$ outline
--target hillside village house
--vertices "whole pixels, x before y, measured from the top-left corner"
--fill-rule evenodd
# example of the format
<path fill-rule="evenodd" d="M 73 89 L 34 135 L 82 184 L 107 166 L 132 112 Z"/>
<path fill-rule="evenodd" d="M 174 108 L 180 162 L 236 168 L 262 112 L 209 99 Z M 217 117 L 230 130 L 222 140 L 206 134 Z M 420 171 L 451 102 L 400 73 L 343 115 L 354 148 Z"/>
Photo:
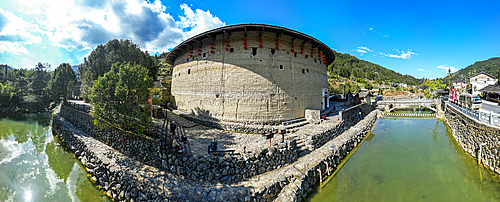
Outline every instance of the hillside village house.
<path fill-rule="evenodd" d="M 480 94 L 480 90 L 490 85 L 495 85 L 497 81 L 497 78 L 491 75 L 484 72 L 481 72 L 469 77 L 469 83 L 471 87 L 471 94 L 474 95 L 478 95 Z"/>

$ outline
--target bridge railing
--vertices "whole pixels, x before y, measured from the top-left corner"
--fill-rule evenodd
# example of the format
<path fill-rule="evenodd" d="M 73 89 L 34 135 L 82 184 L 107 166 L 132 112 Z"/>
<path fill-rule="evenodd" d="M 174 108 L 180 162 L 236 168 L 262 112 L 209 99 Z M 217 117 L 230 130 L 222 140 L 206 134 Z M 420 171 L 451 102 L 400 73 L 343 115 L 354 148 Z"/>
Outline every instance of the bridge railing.
<path fill-rule="evenodd" d="M 424 99 L 402 99 L 390 100 L 392 99 L 382 100 L 381 100 L 376 103 L 389 103 L 406 102 L 433 102 L 438 100 L 440 99 L 426 98 Z"/>
<path fill-rule="evenodd" d="M 490 113 L 487 113 L 470 109 L 468 108 L 457 105 L 451 102 L 448 102 L 449 105 L 462 112 L 470 117 L 471 117 L 481 122 L 491 125 L 500 125 L 500 116 L 490 111 Z"/>

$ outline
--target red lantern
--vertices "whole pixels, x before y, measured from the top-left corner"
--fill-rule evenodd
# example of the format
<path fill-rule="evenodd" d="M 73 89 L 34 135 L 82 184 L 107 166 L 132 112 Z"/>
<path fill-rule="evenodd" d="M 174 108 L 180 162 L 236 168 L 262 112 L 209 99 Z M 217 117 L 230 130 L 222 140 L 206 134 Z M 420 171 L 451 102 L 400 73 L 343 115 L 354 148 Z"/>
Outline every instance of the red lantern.
<path fill-rule="evenodd" d="M 314 51 L 312 51 L 311 54 L 314 54 Z"/>
<path fill-rule="evenodd" d="M 262 40 L 259 40 L 259 43 L 262 43 Z"/>
<path fill-rule="evenodd" d="M 190 51 L 191 54 L 194 52 Z"/>
<path fill-rule="evenodd" d="M 301 50 L 304 50 L 304 48 L 301 48 Z"/>
<path fill-rule="evenodd" d="M 193 50 L 193 48 L 189 49 L 192 50 Z"/>
<path fill-rule="evenodd" d="M 202 53 L 198 53 L 198 56 L 202 55 L 200 54 Z"/>
<path fill-rule="evenodd" d="M 276 46 L 276 49 L 279 49 L 279 46 Z"/>
<path fill-rule="evenodd" d="M 225 50 L 228 51 L 230 49 L 226 47 Z"/>
<path fill-rule="evenodd" d="M 279 39 L 276 39 L 277 42 L 279 42 Z"/>
<path fill-rule="evenodd" d="M 226 40 L 226 43 L 230 42 L 228 41 L 230 40 Z"/>
<path fill-rule="evenodd" d="M 214 45 L 214 43 L 211 43 L 211 45 Z"/>
<path fill-rule="evenodd" d="M 211 49 L 210 53 L 214 53 L 213 49 L 212 51 Z"/>
<path fill-rule="evenodd" d="M 263 45 L 261 44 L 259 44 L 259 46 L 261 49 Z"/>
<path fill-rule="evenodd" d="M 245 45 L 247 45 L 247 42 L 242 43 Z"/>
<path fill-rule="evenodd" d="M 248 38 L 244 38 L 244 41 L 248 40 L 246 39 Z"/>
<path fill-rule="evenodd" d="M 202 48 L 202 46 L 199 46 L 199 48 Z"/>
<path fill-rule="evenodd" d="M 212 46 L 209 48 L 213 49 L 215 47 Z"/>
<path fill-rule="evenodd" d="M 262 39 L 262 36 L 259 36 L 260 39 Z"/>
<path fill-rule="evenodd" d="M 302 47 L 305 47 L 305 45 L 302 45 Z"/>
<path fill-rule="evenodd" d="M 291 49 L 291 52 L 294 52 L 294 49 Z"/>
<path fill-rule="evenodd" d="M 290 42 L 293 44 L 294 44 L 294 41 Z"/>
<path fill-rule="evenodd" d="M 302 54 L 303 54 L 303 51 L 299 52 Z"/>
<path fill-rule="evenodd" d="M 279 46 L 279 43 L 276 43 L 277 46 Z"/>
<path fill-rule="evenodd" d="M 311 55 L 311 58 L 315 56 L 313 55 Z"/>
<path fill-rule="evenodd" d="M 294 45 L 291 45 L 292 48 L 294 48 Z"/>
<path fill-rule="evenodd" d="M 230 46 L 228 45 L 230 44 L 226 43 L 226 47 Z"/>
<path fill-rule="evenodd" d="M 247 46 L 244 46 L 245 51 L 247 48 Z"/>
<path fill-rule="evenodd" d="M 192 55 L 188 55 L 191 57 L 192 57 Z"/>
<path fill-rule="evenodd" d="M 201 49 L 198 49 L 198 52 L 201 52 Z"/>

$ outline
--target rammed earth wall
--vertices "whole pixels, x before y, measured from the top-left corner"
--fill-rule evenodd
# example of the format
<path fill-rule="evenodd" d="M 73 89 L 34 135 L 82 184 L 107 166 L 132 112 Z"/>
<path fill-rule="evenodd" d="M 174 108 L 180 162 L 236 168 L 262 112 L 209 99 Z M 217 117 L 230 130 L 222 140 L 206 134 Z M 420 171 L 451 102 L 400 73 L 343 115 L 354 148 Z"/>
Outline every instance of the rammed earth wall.
<path fill-rule="evenodd" d="M 495 172 L 500 174 L 500 159 L 499 155 L 500 145 L 500 128 L 498 127 L 479 122 L 476 120 L 462 113 L 462 112 L 447 104 L 445 108 L 445 116 L 448 124 L 452 130 L 454 137 L 461 147 L 477 160 Z"/>

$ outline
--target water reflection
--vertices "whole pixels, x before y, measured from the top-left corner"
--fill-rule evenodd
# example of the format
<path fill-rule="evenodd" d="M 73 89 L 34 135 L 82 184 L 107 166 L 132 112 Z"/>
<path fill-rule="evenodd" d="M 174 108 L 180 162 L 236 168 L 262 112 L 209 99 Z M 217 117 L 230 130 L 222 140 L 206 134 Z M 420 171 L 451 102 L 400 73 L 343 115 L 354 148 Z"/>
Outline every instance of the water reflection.
<path fill-rule="evenodd" d="M 326 185 L 320 188 L 316 186 L 305 201 L 496 201 L 500 200 L 500 176 L 480 165 L 454 141 L 450 130 L 444 122 L 435 120 L 401 118 L 391 119 L 378 119 L 371 132 L 375 134 L 370 141 L 364 141 L 352 156 Z"/>
<path fill-rule="evenodd" d="M 60 141 L 52 135 L 50 125 L 50 119 L 51 117 L 49 113 L 43 113 L 34 115 L 14 117 L 4 117 L 0 118 L 0 167 L 2 168 L 0 172 L 0 201 L 95 201 L 110 200 L 99 192 L 86 176 L 86 173 L 84 169 L 75 158 L 73 154 L 63 148 Z"/>

